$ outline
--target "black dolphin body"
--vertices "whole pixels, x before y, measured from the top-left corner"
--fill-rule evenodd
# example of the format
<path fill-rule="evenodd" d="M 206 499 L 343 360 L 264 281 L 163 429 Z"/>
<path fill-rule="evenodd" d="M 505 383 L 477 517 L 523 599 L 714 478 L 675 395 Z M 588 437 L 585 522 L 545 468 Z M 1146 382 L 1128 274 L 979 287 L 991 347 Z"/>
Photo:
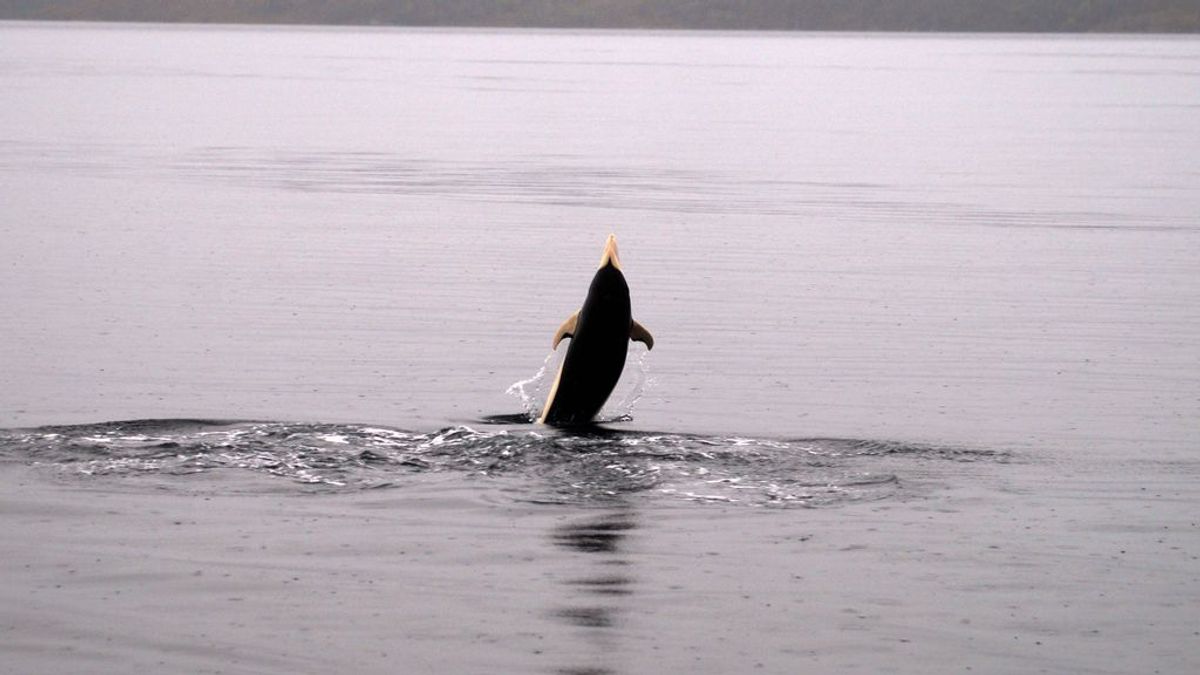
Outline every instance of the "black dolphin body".
<path fill-rule="evenodd" d="M 563 323 L 553 339 L 554 348 L 565 337 L 570 337 L 571 341 L 539 421 L 549 425 L 564 427 L 588 425 L 600 410 L 616 385 L 624 367 L 630 338 L 644 342 L 649 349 L 653 347 L 653 336 L 632 318 L 629 288 L 620 267 L 615 236 L 609 235 L 599 267 L 593 278 L 582 308 Z"/>

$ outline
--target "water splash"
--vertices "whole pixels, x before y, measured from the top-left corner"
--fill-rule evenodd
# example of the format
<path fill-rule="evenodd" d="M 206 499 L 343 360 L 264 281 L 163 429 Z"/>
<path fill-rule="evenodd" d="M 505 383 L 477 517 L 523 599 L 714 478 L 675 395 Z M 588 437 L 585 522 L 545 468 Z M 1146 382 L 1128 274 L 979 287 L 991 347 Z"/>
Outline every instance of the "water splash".
<path fill-rule="evenodd" d="M 640 494 L 697 502 L 760 506 L 824 506 L 853 501 L 887 499 L 905 490 L 897 471 L 913 469 L 913 461 L 1008 461 L 1007 453 L 885 442 L 818 439 L 784 440 L 600 430 L 571 434 L 548 429 L 481 431 L 461 425 L 427 433 L 360 425 L 210 422 L 166 420 L 0 431 L 0 458 L 35 463 L 71 478 L 88 480 L 156 477 L 168 487 L 194 474 L 243 471 L 280 478 L 307 491 L 340 492 L 409 485 L 430 473 L 457 473 L 482 480 L 504 480 L 505 493 L 529 502 L 580 503 L 621 499 Z"/>
<path fill-rule="evenodd" d="M 632 383 L 615 405 L 611 400 L 604 407 L 599 416 L 599 422 L 614 422 L 633 421 L 633 409 L 643 397 L 647 391 L 653 388 L 656 381 L 650 378 L 648 362 L 649 350 L 642 349 L 631 369 L 627 367 L 617 387 L 618 392 L 624 388 L 625 374 L 633 372 Z"/>
<path fill-rule="evenodd" d="M 613 393 L 621 397 L 614 403 L 610 398 L 597 417 L 598 422 L 606 423 L 632 421 L 634 407 L 656 383 L 649 375 L 648 350 L 641 350 L 630 368 L 628 364 Z M 549 394 L 550 374 L 558 371 L 560 352 L 554 351 L 547 355 L 538 371 L 532 377 L 512 383 L 506 390 L 506 394 L 518 398 L 525 413 L 531 421 L 539 418 L 545 401 Z M 507 418 L 510 416 L 498 416 L 498 418 Z"/>
<path fill-rule="evenodd" d="M 557 352 L 552 351 L 546 356 L 540 369 L 530 378 L 515 382 L 506 389 L 506 394 L 518 397 L 524 411 L 531 420 L 536 420 L 540 415 L 547 377 L 552 362 L 556 360 Z"/>

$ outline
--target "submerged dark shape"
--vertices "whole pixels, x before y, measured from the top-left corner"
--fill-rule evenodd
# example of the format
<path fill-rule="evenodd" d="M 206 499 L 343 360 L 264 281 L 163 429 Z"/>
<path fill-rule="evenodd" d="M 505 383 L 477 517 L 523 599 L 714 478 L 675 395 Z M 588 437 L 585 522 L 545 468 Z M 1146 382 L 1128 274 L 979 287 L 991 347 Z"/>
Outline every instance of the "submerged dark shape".
<path fill-rule="evenodd" d="M 582 308 L 566 320 L 556 333 L 552 343 L 555 349 L 564 337 L 571 337 L 567 353 L 549 394 L 540 422 L 556 426 L 580 426 L 589 424 L 602 407 L 617 383 L 624 367 L 630 338 L 645 343 L 650 350 L 653 346 L 653 338 L 645 328 L 633 320 L 628 285 L 620 268 L 615 235 L 610 235 L 607 239 L 599 267 L 593 278 Z"/>

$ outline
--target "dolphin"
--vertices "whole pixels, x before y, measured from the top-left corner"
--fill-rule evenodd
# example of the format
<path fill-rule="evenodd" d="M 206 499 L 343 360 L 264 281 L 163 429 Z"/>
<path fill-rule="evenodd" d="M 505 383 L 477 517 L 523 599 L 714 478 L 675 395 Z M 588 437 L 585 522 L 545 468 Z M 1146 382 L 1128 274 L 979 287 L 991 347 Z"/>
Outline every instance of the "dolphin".
<path fill-rule="evenodd" d="M 563 338 L 571 338 L 565 357 L 551 389 L 539 421 L 544 424 L 563 427 L 587 425 L 600 410 L 617 383 L 625 364 L 629 340 L 641 341 L 651 350 L 655 341 L 650 333 L 632 318 L 629 290 L 619 262 L 616 237 L 610 234 L 607 239 L 598 269 L 594 275 L 582 307 L 563 322 L 553 337 L 552 346 L 555 350 Z"/>

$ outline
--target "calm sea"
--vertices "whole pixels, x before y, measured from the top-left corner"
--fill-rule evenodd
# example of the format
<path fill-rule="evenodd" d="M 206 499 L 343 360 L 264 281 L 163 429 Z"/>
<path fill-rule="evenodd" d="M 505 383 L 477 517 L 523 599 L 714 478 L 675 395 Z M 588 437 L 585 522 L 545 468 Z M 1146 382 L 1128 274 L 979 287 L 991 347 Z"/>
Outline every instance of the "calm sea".
<path fill-rule="evenodd" d="M 618 234 L 638 319 L 656 335 L 659 348 L 646 359 L 650 383 L 633 413 L 638 428 L 777 436 L 826 435 L 1125 452 L 1131 440 L 1158 453 L 1187 453 L 1194 445 L 1200 397 L 1200 40 L 1156 37 L 1022 37 L 274 29 L 4 24 L 0 44 L 0 303 L 5 313 L 0 342 L 0 425 L 13 426 L 181 416 L 376 423 L 426 429 L 521 408 L 504 390 L 540 368 L 555 327 L 578 306 L 607 233 Z"/>
<path fill-rule="evenodd" d="M 770 651 L 774 672 L 795 672 L 797 654 L 842 644 L 821 653 L 847 668 L 915 651 L 899 626 L 924 625 L 939 646 L 920 672 L 947 672 L 985 651 L 982 672 L 1183 672 L 1196 663 L 1192 630 L 1164 636 L 1155 625 L 1186 626 L 1195 564 L 1150 554 L 1160 522 L 1176 528 L 1172 551 L 1196 558 L 1195 485 L 1200 459 L 1200 39 L 1192 37 L 881 35 L 265 28 L 0 23 L 0 428 L 59 427 L 2 433 L 0 457 L 54 467 L 94 490 L 139 475 L 170 491 L 249 468 L 280 484 L 336 493 L 409 485 L 419 495 L 451 482 L 478 509 L 446 514 L 433 500 L 421 504 L 469 538 L 509 523 L 482 505 L 558 504 L 527 516 L 540 524 L 588 504 L 620 502 L 600 518 L 513 534 L 512 544 L 585 557 L 641 541 L 628 556 L 641 576 L 592 578 L 606 599 L 630 594 L 623 616 L 660 617 L 668 649 L 586 602 L 550 612 L 549 624 L 585 633 L 582 649 L 597 658 L 555 673 L 645 672 L 658 658 L 690 670 L 689 633 L 709 650 L 708 672 L 736 672 Z M 636 346 L 610 413 L 617 436 L 554 438 L 528 424 L 487 425 L 487 417 L 522 412 L 510 384 L 543 393 L 553 331 L 580 304 L 608 233 L 616 233 L 637 319 L 656 336 L 653 353 Z M 807 571 L 769 545 L 783 522 L 837 533 L 842 515 L 799 521 L 733 516 L 747 553 L 714 582 L 670 556 L 691 537 L 710 536 L 711 503 L 824 507 L 868 501 L 882 510 L 827 509 L 859 518 L 845 541 L 828 536 Z M 769 601 L 786 583 L 734 581 L 743 565 L 793 580 L 816 569 L 849 585 L 895 578 L 918 590 L 901 603 L 870 595 L 852 611 L 828 593 L 817 610 L 745 610 L 737 597 Z M 1086 630 L 1074 621 L 1116 610 L 1053 575 L 1070 566 L 1087 585 L 1134 572 L 1118 563 L 1116 531 L 1138 539 L 1158 577 L 1111 591 L 1124 608 L 1154 597 L 1158 609 Z M 917 503 L 934 494 L 949 525 L 953 540 L 916 539 L 869 560 L 856 545 L 926 519 Z M 926 568 L 953 580 L 993 622 L 959 623 L 923 583 Z M 441 653 L 468 644 L 485 664 L 489 648 L 435 627 L 413 638 Z M 1009 660 L 1013 635 L 1061 642 L 1040 661 Z M 460 618 L 475 617 L 472 596 L 434 590 L 418 596 Z M 786 637 L 811 618 L 831 642 L 788 647 Z M 756 636 L 708 642 L 734 616 Z M 695 593 L 681 606 L 667 589 L 677 572 Z M 434 537 L 429 549 L 452 559 L 473 553 Z M 1176 490 L 1141 510 L 1137 488 Z M 1058 477 L 1088 474 L 1066 504 Z M 491 626 L 538 619 L 511 619 L 508 604 L 486 615 Z M 615 642 L 634 655 L 625 666 L 604 660 Z M 506 664 L 539 671 L 533 647 Z M 861 635 L 844 624 L 873 616 L 885 618 Z M 1014 522 L 1049 523 L 1041 534 L 1017 533 Z M 513 606 L 537 601 L 511 583 Z M 1040 613 L 1010 619 L 1019 600 Z"/>

